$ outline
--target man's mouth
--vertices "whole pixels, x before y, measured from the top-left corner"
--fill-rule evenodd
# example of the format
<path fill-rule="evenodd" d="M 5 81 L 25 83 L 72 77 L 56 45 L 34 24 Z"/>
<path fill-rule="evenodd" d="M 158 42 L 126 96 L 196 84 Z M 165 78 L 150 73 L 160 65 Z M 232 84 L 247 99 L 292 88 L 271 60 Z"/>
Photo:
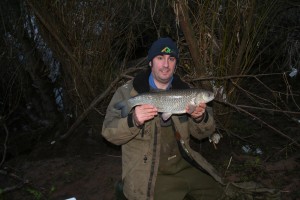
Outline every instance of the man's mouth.
<path fill-rule="evenodd" d="M 170 70 L 169 69 L 165 69 L 160 71 L 164 74 L 168 74 Z"/>

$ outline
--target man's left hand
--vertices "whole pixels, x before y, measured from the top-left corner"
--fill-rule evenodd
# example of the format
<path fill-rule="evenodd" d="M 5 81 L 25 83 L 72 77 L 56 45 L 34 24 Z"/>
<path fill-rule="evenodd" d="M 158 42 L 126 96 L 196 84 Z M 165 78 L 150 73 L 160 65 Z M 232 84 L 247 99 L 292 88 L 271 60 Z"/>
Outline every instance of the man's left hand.
<path fill-rule="evenodd" d="M 200 120 L 204 117 L 205 110 L 206 108 L 206 104 L 204 103 L 200 103 L 191 114 L 190 114 L 193 119 Z M 187 108 L 187 113 L 191 113 L 189 111 L 189 108 Z"/>

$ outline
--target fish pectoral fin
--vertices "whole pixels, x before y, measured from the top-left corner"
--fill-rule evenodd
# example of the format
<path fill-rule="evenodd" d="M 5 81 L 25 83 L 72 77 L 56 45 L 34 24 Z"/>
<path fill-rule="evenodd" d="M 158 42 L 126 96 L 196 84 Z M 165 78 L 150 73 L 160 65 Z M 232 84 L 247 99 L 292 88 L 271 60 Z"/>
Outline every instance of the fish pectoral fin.
<path fill-rule="evenodd" d="M 194 104 L 188 104 L 187 108 L 188 106 L 188 114 L 189 114 L 193 113 L 197 106 Z"/>
<path fill-rule="evenodd" d="M 172 113 L 162 113 L 162 119 L 165 121 L 171 117 Z"/>

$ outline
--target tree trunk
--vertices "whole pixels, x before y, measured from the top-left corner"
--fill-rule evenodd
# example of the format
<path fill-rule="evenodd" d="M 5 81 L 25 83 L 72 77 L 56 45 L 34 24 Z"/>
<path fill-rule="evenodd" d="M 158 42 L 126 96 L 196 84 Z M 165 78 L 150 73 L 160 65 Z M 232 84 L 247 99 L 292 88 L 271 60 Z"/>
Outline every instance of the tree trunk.
<path fill-rule="evenodd" d="M 201 61 L 200 57 L 200 53 L 197 39 L 196 39 L 192 24 L 190 21 L 187 2 L 185 1 L 177 0 L 179 1 L 175 1 L 175 7 L 178 12 L 179 13 L 174 13 L 177 15 L 179 22 L 181 28 L 183 32 L 188 45 L 193 62 L 195 66 L 196 72 L 197 77 L 203 77 L 207 74 L 206 73 L 205 67 Z M 202 85 L 205 89 L 210 89 L 212 88 L 209 82 L 208 81 L 204 81 L 203 80 Z"/>
<path fill-rule="evenodd" d="M 59 114 L 55 100 L 53 89 L 54 89 L 54 85 L 50 82 L 52 81 L 47 77 L 47 71 L 48 66 L 46 66 L 40 58 L 43 57 L 35 50 L 37 49 L 31 50 L 35 45 L 25 36 L 22 40 L 22 47 L 25 54 L 24 70 L 29 74 L 27 75 L 23 75 L 27 78 L 28 85 L 25 90 L 25 95 L 27 103 L 33 104 L 32 107 L 36 109 L 37 114 L 36 118 L 41 122 L 45 122 L 48 121 L 48 125 L 53 124 L 55 120 Z"/>

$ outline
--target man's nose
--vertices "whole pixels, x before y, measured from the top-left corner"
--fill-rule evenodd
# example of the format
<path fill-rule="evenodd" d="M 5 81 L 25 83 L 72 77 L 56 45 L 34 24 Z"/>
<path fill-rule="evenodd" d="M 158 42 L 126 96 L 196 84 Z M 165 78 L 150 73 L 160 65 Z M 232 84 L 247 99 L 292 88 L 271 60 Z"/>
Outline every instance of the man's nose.
<path fill-rule="evenodd" d="M 168 58 L 164 58 L 163 66 L 166 67 L 170 66 L 169 65 L 169 59 Z"/>

